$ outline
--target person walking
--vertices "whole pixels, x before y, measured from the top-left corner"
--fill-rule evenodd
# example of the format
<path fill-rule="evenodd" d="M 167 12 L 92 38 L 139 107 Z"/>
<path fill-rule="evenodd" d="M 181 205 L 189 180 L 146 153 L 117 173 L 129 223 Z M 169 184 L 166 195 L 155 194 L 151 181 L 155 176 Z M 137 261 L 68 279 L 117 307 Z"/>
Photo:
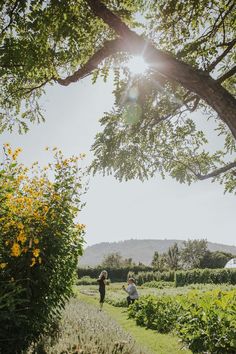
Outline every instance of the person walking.
<path fill-rule="evenodd" d="M 100 304 L 100 312 L 102 309 L 105 298 L 106 281 L 108 276 L 108 274 L 106 270 L 103 270 L 100 274 L 98 279 L 97 280 L 97 281 L 99 284 L 100 302 L 99 300 Z"/>
<path fill-rule="evenodd" d="M 135 300 L 139 298 L 139 297 L 135 283 L 134 279 L 133 278 L 129 278 L 128 281 L 128 286 L 126 289 L 124 285 L 122 287 L 125 292 L 128 293 L 127 301 L 128 303 L 128 307 L 132 302 L 133 304 Z"/>

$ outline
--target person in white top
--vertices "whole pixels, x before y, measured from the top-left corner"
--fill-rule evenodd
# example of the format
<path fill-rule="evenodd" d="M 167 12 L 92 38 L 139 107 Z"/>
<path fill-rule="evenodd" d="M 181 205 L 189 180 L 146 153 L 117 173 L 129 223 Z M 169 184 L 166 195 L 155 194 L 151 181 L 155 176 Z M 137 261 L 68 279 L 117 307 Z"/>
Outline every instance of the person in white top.
<path fill-rule="evenodd" d="M 135 283 L 133 278 L 129 278 L 128 281 L 128 286 L 126 289 L 124 285 L 122 286 L 123 290 L 127 292 L 129 296 L 127 298 L 128 306 L 132 303 L 137 299 L 139 298 L 139 297 Z"/>

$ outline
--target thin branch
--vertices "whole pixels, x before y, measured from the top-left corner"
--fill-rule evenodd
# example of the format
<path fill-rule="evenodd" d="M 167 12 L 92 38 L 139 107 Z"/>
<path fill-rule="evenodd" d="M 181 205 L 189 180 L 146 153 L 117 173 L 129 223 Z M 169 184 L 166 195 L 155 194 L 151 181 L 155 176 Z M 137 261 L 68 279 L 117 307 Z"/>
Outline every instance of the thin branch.
<path fill-rule="evenodd" d="M 213 70 L 218 64 L 218 63 L 224 59 L 224 58 L 230 51 L 234 46 L 236 43 L 236 37 L 234 40 L 229 43 L 231 44 L 227 46 L 227 47 L 221 55 L 214 61 L 208 66 L 207 71 L 209 72 Z"/>
<path fill-rule="evenodd" d="M 97 69 L 99 65 L 103 60 L 112 55 L 113 55 L 122 50 L 122 43 L 121 39 L 117 38 L 117 39 L 105 42 L 103 47 L 96 52 L 95 53 L 87 62 L 87 63 L 76 71 L 71 75 L 63 79 L 61 78 L 54 78 L 54 80 L 58 82 L 60 85 L 67 86 L 72 83 L 76 82 L 91 74 L 93 70 Z"/>
<path fill-rule="evenodd" d="M 221 83 L 225 81 L 227 79 L 231 77 L 235 74 L 236 74 L 236 67 L 235 65 L 232 69 L 227 72 L 217 79 L 218 82 Z"/>
<path fill-rule="evenodd" d="M 203 180 L 211 178 L 216 177 L 221 174 L 227 172 L 232 169 L 235 168 L 236 168 L 236 161 L 228 164 L 227 164 L 224 166 L 213 171 L 208 174 L 204 175 L 199 174 L 195 174 L 196 176 L 199 180 Z"/>
<path fill-rule="evenodd" d="M 19 1 L 17 0 L 16 0 L 13 6 L 13 7 L 10 12 L 9 15 L 10 20 L 8 24 L 2 29 L 1 34 L 1 35 L 10 27 L 13 22 L 14 18 L 14 12 L 16 9 Z"/>

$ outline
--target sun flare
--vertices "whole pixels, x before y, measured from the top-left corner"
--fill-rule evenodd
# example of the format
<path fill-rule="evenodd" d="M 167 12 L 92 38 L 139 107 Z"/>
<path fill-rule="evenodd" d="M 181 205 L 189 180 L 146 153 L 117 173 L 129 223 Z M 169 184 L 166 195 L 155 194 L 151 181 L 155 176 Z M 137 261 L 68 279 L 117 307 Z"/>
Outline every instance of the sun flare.
<path fill-rule="evenodd" d="M 139 74 L 143 74 L 147 71 L 149 67 L 142 56 L 134 56 L 130 58 L 126 65 L 126 66 L 132 74 L 136 75 Z"/>

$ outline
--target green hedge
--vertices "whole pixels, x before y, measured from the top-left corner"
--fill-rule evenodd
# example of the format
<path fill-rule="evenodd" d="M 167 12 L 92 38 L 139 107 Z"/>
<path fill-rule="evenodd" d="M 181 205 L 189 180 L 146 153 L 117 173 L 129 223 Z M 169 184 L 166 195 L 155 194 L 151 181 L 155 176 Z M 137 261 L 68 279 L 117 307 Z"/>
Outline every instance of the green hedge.
<path fill-rule="evenodd" d="M 127 277 L 129 272 L 132 272 L 132 274 L 138 274 L 136 273 L 143 271 L 147 271 L 145 272 L 152 270 L 152 268 L 151 267 L 143 266 L 135 266 L 133 267 L 112 268 L 106 268 L 107 272 L 108 272 L 108 276 L 111 280 L 111 282 L 125 282 L 127 281 Z M 98 267 L 94 267 L 78 268 L 78 277 L 81 278 L 85 276 L 88 276 L 92 278 L 98 278 L 99 275 L 104 268 L 103 268 L 99 266 Z"/>
<path fill-rule="evenodd" d="M 202 353 L 204 352 L 218 354 L 231 354 L 236 353 L 236 290 L 224 292 L 217 290 L 205 293 L 197 292 L 193 292 L 183 296 L 170 297 L 170 296 L 155 297 L 151 296 L 143 297 L 134 303 L 129 309 L 129 317 L 135 319 L 137 324 L 149 328 L 156 330 L 162 333 L 167 333 L 172 332 L 178 335 L 194 353 Z"/>
<path fill-rule="evenodd" d="M 175 284 L 177 287 L 186 285 L 199 283 L 206 284 L 219 284 L 226 283 L 234 285 L 236 284 L 236 269 L 201 269 L 193 269 L 195 270 L 183 271 L 177 271 L 175 274 Z"/>
<path fill-rule="evenodd" d="M 128 276 L 130 277 L 131 275 L 135 280 L 137 285 L 142 285 L 145 283 L 153 281 L 157 281 L 174 282 L 175 277 L 175 273 L 174 271 L 162 272 L 155 272 L 151 271 L 153 272 L 139 272 L 136 274 L 133 272 L 129 272 Z"/>

